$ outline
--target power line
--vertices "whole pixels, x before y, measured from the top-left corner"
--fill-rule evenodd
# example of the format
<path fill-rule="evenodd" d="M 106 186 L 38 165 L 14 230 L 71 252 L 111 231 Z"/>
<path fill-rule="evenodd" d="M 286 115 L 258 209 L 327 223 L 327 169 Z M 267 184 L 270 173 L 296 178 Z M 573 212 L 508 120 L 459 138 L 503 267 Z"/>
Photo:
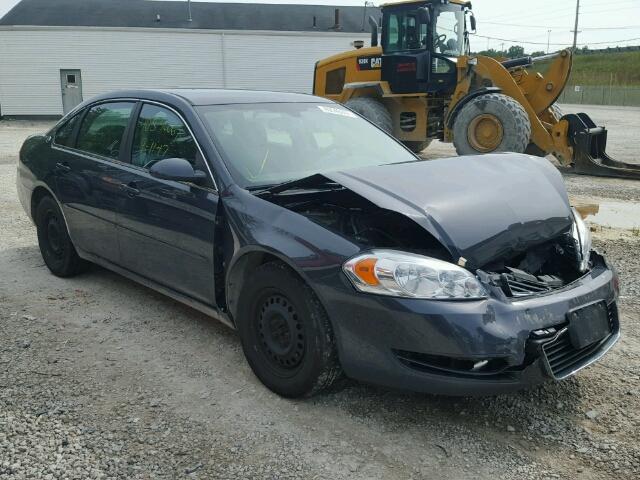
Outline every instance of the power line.
<path fill-rule="evenodd" d="M 491 17 L 490 20 L 494 21 L 522 23 L 520 22 L 525 21 L 530 22 L 532 20 L 541 23 L 550 19 L 551 22 L 558 21 L 559 18 L 573 17 L 575 7 L 573 5 L 569 7 L 565 6 L 559 9 L 544 9 L 540 11 L 535 11 L 527 12 L 525 16 L 521 13 L 509 15 L 507 17 L 501 16 Z"/>
<path fill-rule="evenodd" d="M 547 30 L 549 29 L 556 30 L 560 30 L 564 31 L 569 26 L 549 26 L 531 25 L 508 23 L 497 22 L 487 21 L 482 21 L 482 24 L 506 26 L 522 28 L 539 29 Z M 632 29 L 640 29 L 640 25 L 626 25 L 622 26 L 600 27 L 581 27 L 582 30 L 609 30 Z"/>
<path fill-rule="evenodd" d="M 567 5 L 559 9 L 549 10 L 546 8 L 531 9 L 527 11 L 527 19 L 538 16 L 543 15 L 547 15 L 555 13 L 562 12 L 567 10 Z M 509 12 L 505 14 L 492 17 L 494 20 L 498 20 L 507 21 L 514 19 L 519 20 L 523 19 L 522 13 Z M 573 7 L 569 7 L 568 6 L 569 10 L 573 10 Z"/>
<path fill-rule="evenodd" d="M 500 37 L 487 36 L 478 34 L 476 34 L 473 36 L 488 39 L 501 41 L 518 44 L 543 45 L 547 45 L 547 42 L 535 42 L 502 38 Z M 636 37 L 634 38 L 622 39 L 609 41 L 597 42 L 592 42 L 578 43 L 577 45 L 583 46 L 594 45 L 614 44 L 619 43 L 623 43 L 633 41 L 640 41 L 640 37 Z M 565 46 L 568 44 L 566 43 L 549 43 L 549 45 L 560 46 Z"/>
<path fill-rule="evenodd" d="M 582 27 L 582 30 L 609 30 L 630 29 L 639 29 L 640 25 L 630 25 L 626 26 L 605 27 Z"/>
<path fill-rule="evenodd" d="M 607 12 L 611 13 L 611 9 L 601 9 L 603 10 L 589 11 L 583 12 L 582 15 L 589 15 Z M 634 6 L 630 7 L 624 7 L 616 9 L 617 11 L 624 10 L 634 9 L 638 9 L 638 7 Z"/>

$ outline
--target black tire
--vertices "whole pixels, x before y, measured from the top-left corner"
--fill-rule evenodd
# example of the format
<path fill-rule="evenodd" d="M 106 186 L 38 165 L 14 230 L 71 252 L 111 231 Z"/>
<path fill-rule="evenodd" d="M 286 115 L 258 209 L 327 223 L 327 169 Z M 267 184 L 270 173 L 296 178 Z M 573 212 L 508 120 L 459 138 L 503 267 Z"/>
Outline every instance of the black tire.
<path fill-rule="evenodd" d="M 454 136 L 453 142 L 458 154 L 462 155 L 508 151 L 510 152 L 523 153 L 529 144 L 531 135 L 531 125 L 525 109 L 514 99 L 504 94 L 490 93 L 474 98 L 464 105 L 454 120 L 453 132 Z M 498 120 L 502 130 L 501 138 L 497 144 L 488 151 L 475 148 L 469 138 L 470 128 L 475 119 L 482 116 L 489 116 Z"/>
<path fill-rule="evenodd" d="M 59 277 L 71 277 L 87 269 L 88 263 L 79 257 L 70 239 L 64 218 L 55 200 L 50 196 L 44 196 L 35 208 L 35 221 L 39 246 L 43 258 L 46 265 L 53 274 Z"/>
<path fill-rule="evenodd" d="M 426 149 L 430 144 L 432 141 L 432 139 L 428 139 L 425 141 L 420 142 L 418 141 L 406 141 L 402 143 L 413 152 L 415 153 L 419 153 Z"/>
<path fill-rule="evenodd" d="M 527 147 L 524 153 L 525 153 L 529 155 L 541 157 L 545 157 L 546 153 L 535 144 L 534 143 L 530 143 Z"/>
<path fill-rule="evenodd" d="M 373 98 L 367 97 L 356 97 L 347 101 L 345 105 L 352 110 L 361 115 L 387 133 L 392 134 L 393 130 L 393 120 L 391 114 L 381 102 Z"/>
<path fill-rule="evenodd" d="M 339 361 L 332 328 L 326 312 L 313 292 L 303 281 L 284 264 L 277 262 L 271 262 L 258 267 L 245 282 L 239 303 L 237 325 L 245 357 L 256 376 L 273 392 L 288 398 L 308 397 L 327 389 L 343 375 Z"/>

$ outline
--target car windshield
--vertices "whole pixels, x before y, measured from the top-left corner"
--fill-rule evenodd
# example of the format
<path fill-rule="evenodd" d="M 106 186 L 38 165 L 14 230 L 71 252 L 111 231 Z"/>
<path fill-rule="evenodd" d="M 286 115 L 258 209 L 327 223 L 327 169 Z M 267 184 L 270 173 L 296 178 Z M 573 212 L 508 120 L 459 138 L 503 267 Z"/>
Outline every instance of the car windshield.
<path fill-rule="evenodd" d="M 326 103 L 265 103 L 252 104 L 217 105 L 198 107 L 199 112 L 222 155 L 236 182 L 244 188 L 266 187 L 288 181 L 300 179 L 318 173 L 368 166 L 416 161 L 416 157 L 408 151 L 403 146 L 371 124 L 341 105 Z"/>

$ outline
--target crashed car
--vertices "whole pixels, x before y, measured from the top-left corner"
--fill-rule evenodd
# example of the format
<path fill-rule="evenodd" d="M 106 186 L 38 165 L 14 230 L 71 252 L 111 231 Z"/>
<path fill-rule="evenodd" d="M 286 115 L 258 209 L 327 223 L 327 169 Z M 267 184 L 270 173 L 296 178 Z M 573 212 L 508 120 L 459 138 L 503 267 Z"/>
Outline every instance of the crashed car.
<path fill-rule="evenodd" d="M 560 174 L 546 159 L 507 153 L 423 161 L 382 131 L 347 108 L 324 99 L 299 94 L 221 90 L 174 90 L 125 91 L 99 96 L 75 108 L 46 134 L 29 137 L 21 148 L 17 182 L 20 201 L 37 226 L 38 242 L 46 265 L 54 274 L 64 278 L 84 271 L 89 263 L 99 264 L 209 314 L 238 331 L 245 355 L 256 376 L 270 389 L 286 397 L 307 396 L 323 390 L 344 376 L 389 387 L 450 395 L 499 393 L 569 376 L 603 356 L 619 338 L 617 274 L 604 257 L 592 249 L 589 229 L 570 204 Z"/>

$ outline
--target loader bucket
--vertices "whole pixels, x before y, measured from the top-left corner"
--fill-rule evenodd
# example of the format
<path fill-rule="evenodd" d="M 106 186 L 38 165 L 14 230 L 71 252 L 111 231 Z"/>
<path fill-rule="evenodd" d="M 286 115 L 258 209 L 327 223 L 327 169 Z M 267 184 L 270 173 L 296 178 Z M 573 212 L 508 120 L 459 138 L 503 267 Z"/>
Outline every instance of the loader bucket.
<path fill-rule="evenodd" d="M 606 152 L 607 130 L 603 127 L 598 127 L 586 113 L 564 115 L 562 119 L 569 122 L 568 137 L 574 149 L 573 165 L 567 172 L 587 175 L 636 179 L 640 180 L 640 164 L 633 164 L 617 161 L 608 156 Z"/>

